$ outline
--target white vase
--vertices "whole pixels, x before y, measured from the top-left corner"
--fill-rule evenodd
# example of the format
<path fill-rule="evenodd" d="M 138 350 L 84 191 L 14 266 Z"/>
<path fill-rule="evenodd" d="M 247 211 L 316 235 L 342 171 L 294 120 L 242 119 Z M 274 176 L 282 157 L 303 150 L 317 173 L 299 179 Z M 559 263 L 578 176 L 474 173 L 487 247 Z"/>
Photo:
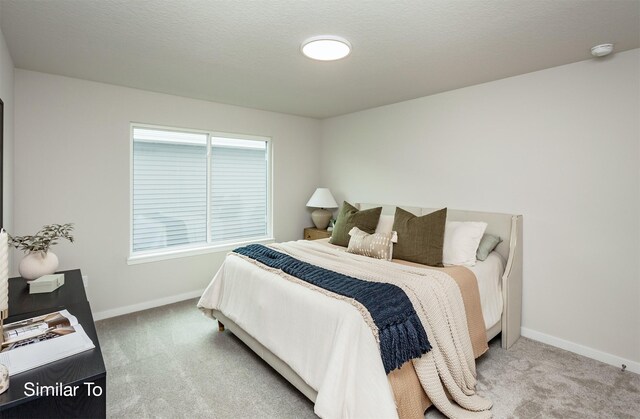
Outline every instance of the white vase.
<path fill-rule="evenodd" d="M 59 262 L 57 257 L 53 252 L 50 251 L 46 252 L 30 252 L 23 258 L 19 265 L 19 272 L 22 278 L 29 280 L 36 279 L 44 275 L 51 274 L 57 270 Z"/>

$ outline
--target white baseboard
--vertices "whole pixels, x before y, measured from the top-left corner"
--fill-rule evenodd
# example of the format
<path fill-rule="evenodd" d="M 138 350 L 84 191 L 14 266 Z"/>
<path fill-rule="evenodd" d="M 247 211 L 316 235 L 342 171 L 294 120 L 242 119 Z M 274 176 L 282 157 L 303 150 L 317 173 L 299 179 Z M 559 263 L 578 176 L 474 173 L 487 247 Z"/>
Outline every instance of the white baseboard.
<path fill-rule="evenodd" d="M 566 340 L 523 327 L 522 326 L 521 331 L 522 336 L 581 355 L 619 368 L 624 364 L 626 366 L 626 370 L 640 374 L 640 363 L 626 359 L 604 352 Z"/>
<path fill-rule="evenodd" d="M 189 292 L 140 303 L 136 304 L 103 311 L 93 313 L 94 320 L 96 321 L 131 313 L 170 304 L 194 298 L 200 297 L 203 293 L 204 289 Z"/>

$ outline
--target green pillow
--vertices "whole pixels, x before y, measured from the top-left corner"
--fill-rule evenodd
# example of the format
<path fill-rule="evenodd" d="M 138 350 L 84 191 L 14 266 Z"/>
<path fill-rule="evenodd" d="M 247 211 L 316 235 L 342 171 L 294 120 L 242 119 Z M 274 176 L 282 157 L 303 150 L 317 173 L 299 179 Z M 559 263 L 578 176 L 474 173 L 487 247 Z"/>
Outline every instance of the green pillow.
<path fill-rule="evenodd" d="M 341 246 L 347 247 L 350 239 L 349 232 L 353 227 L 357 227 L 361 230 L 371 234 L 375 232 L 382 209 L 381 207 L 364 210 L 359 210 L 348 203 L 344 201 L 336 220 L 330 241 L 330 243 Z"/>
<path fill-rule="evenodd" d="M 443 266 L 443 248 L 447 209 L 445 208 L 423 216 L 419 217 L 399 207 L 396 209 L 393 230 L 397 232 L 398 240 L 393 249 L 393 258 L 410 261 L 431 266 Z"/>
<path fill-rule="evenodd" d="M 489 234 L 484 234 L 479 244 L 476 254 L 476 258 L 481 261 L 485 261 L 488 256 L 497 246 L 502 240 L 500 237 Z"/>

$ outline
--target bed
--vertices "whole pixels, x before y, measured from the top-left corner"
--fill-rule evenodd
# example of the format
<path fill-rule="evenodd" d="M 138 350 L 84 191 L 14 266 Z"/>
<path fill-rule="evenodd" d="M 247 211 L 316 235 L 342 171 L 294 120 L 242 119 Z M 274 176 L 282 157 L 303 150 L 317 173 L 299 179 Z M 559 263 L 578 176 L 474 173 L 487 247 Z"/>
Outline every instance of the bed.
<path fill-rule="evenodd" d="M 406 410 L 402 410 L 397 388 L 382 368 L 379 352 L 369 330 L 352 306 L 325 296 L 272 274 L 267 280 L 257 267 L 239 258 L 228 258 L 197 304 L 207 314 L 218 320 L 222 331 L 226 327 L 311 400 L 315 402 L 315 413 L 322 417 L 408 417 Z M 502 348 L 509 348 L 520 336 L 522 276 L 522 216 L 514 215 L 448 209 L 447 221 L 483 221 L 488 224 L 486 232 L 504 238 L 487 260 L 470 269 L 478 278 L 491 277 L 491 271 L 503 270 L 497 286 L 489 280 L 478 282 L 484 320 L 483 335 L 487 341 L 501 333 Z M 401 206 L 406 210 L 418 215 L 431 213 L 435 209 Z M 422 415 L 430 400 L 422 396 L 422 402 L 411 408 Z M 382 205 L 384 215 L 393 215 L 396 206 Z M 362 210 L 382 206 L 373 204 L 359 204 Z M 325 251 L 321 246 L 332 246 L 318 242 L 314 245 L 317 252 Z M 399 371 L 406 376 L 411 371 L 403 366 Z M 482 287 L 494 290 L 492 299 L 490 290 L 483 293 Z M 477 417 L 487 417 L 485 412 L 478 412 Z M 456 416 L 456 411 L 449 411 L 449 416 Z M 348 338 L 349 344 L 341 343 Z"/>

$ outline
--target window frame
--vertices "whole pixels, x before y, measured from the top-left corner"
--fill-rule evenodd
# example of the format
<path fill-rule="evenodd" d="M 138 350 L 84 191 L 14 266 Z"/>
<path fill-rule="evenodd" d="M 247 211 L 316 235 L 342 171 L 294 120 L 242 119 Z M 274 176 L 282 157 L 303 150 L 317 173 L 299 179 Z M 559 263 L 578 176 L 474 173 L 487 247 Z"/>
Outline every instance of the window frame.
<path fill-rule="evenodd" d="M 275 241 L 273 234 L 273 163 L 273 145 L 271 137 L 259 135 L 235 133 L 212 130 L 204 130 L 131 122 L 129 129 L 129 155 L 130 159 L 129 172 L 129 243 L 127 264 L 130 265 L 205 254 L 232 250 L 239 246 L 254 243 L 271 243 Z M 134 133 L 135 128 L 175 132 L 202 134 L 207 135 L 207 174 L 206 209 L 207 215 L 206 230 L 208 242 L 133 252 L 134 185 Z M 210 200 L 211 176 L 211 161 L 212 137 L 218 137 L 241 140 L 260 141 L 266 143 L 267 162 L 267 201 L 266 205 L 267 213 L 267 229 L 265 237 L 258 237 L 245 240 L 231 240 L 211 243 L 211 204 Z"/>

